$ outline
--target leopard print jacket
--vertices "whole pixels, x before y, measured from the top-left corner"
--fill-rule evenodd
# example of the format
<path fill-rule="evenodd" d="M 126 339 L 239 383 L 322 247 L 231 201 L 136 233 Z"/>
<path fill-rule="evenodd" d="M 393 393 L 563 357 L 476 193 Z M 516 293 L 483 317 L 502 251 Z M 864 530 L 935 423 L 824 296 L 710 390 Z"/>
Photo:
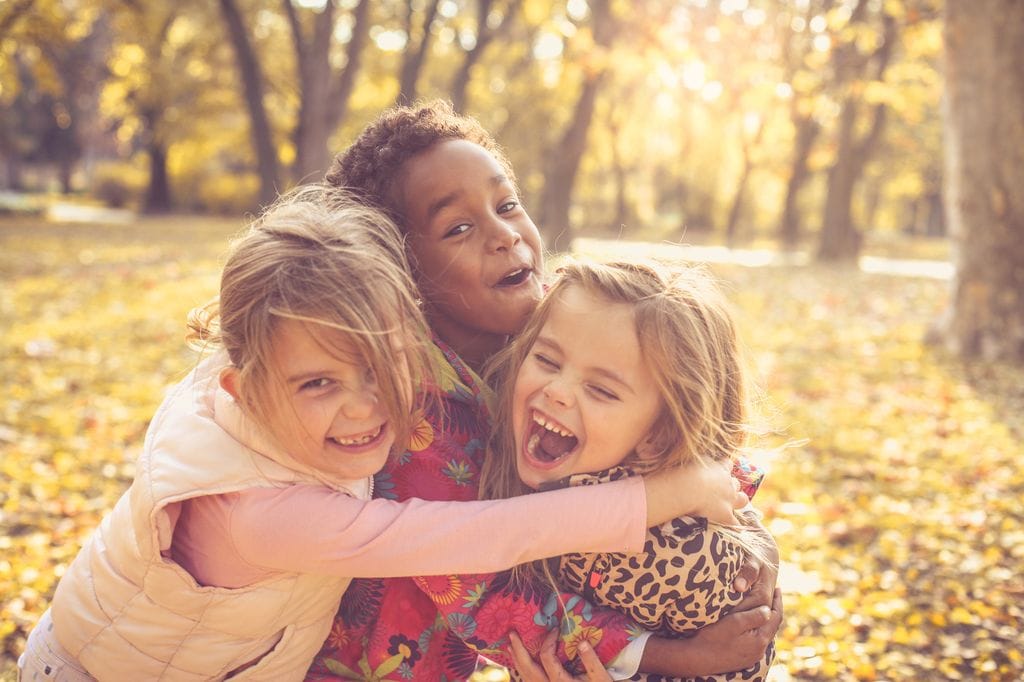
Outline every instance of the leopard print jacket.
<path fill-rule="evenodd" d="M 649 530 L 642 553 L 567 554 L 560 558 L 558 576 L 565 589 L 581 595 L 593 603 L 620 609 L 645 629 L 658 635 L 673 638 L 691 636 L 699 629 L 717 621 L 741 600 L 742 594 L 732 589 L 732 584 L 745 558 L 745 550 L 736 539 L 713 527 L 709 530 L 706 518 L 680 517 Z M 770 645 L 765 656 L 757 665 L 742 671 L 691 679 L 697 681 L 764 680 L 774 656 L 774 647 Z M 590 485 L 624 478 L 632 474 L 626 467 L 616 467 L 598 474 L 582 474 L 569 477 L 567 485 Z M 654 675 L 639 674 L 630 679 L 656 682 L 673 679 Z"/>

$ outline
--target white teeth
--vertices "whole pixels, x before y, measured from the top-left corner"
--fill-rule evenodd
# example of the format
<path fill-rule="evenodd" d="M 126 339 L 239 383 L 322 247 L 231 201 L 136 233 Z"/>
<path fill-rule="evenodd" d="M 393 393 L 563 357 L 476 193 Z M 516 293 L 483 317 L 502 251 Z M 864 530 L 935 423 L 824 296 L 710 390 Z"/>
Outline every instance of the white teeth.
<path fill-rule="evenodd" d="M 330 440 L 340 445 L 347 446 L 362 445 L 370 442 L 376 438 L 380 433 L 384 425 L 379 426 L 375 432 L 358 438 L 347 438 L 329 437 Z"/>
<path fill-rule="evenodd" d="M 519 277 L 524 271 L 523 267 L 509 272 L 498 281 L 499 286 L 501 283 Z"/>
<path fill-rule="evenodd" d="M 532 456 L 535 452 L 540 440 L 540 434 L 534 433 L 528 440 L 526 449 L 528 454 Z"/>
<path fill-rule="evenodd" d="M 544 428 L 557 434 L 564 437 L 574 437 L 574 434 L 566 430 L 556 423 L 552 422 L 549 423 L 542 415 L 535 413 L 533 416 L 533 421 Z"/>

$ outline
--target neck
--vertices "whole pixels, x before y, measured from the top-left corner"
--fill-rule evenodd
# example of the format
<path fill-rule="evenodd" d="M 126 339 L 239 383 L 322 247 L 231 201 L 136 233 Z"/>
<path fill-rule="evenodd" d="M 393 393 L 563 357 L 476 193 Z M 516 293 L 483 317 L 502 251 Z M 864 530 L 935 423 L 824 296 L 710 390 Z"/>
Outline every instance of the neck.
<path fill-rule="evenodd" d="M 476 372 L 480 373 L 487 361 L 507 344 L 509 336 L 492 334 L 458 327 L 439 320 L 429 320 L 432 329 L 436 335 L 456 352 L 462 360 Z"/>

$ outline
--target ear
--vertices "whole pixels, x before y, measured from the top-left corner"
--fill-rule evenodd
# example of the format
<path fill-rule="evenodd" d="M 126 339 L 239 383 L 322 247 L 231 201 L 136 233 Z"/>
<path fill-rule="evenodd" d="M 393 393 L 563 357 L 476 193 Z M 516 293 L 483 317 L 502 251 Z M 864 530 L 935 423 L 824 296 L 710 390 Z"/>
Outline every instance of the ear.
<path fill-rule="evenodd" d="M 240 377 L 239 370 L 233 366 L 228 366 L 221 370 L 219 376 L 219 386 L 232 396 L 236 402 L 240 402 L 240 390 L 239 392 Z"/>

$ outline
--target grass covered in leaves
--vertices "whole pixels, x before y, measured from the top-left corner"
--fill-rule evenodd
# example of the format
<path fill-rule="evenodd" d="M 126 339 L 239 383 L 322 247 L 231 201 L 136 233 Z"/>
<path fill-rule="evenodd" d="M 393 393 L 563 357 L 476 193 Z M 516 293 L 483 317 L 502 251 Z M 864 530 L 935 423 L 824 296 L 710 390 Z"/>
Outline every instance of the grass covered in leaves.
<path fill-rule="evenodd" d="M 804 444 L 774 451 L 770 458 L 770 476 L 757 501 L 782 550 L 786 616 L 774 678 L 807 680 L 1016 679 L 1024 678 L 1024 472 L 1024 370 L 996 365 L 965 365 L 920 342 L 926 328 L 945 305 L 945 281 L 866 274 L 850 269 L 714 266 L 738 307 L 744 334 L 763 394 L 761 407 L 769 424 L 783 432 L 766 437 L 766 444 L 807 440 Z M 2 327 L 0 440 L 0 679 L 13 679 L 13 661 L 77 548 L 129 482 L 147 424 L 166 386 L 189 370 L 195 358 L 182 344 L 185 312 L 214 294 L 224 245 L 242 222 L 181 218 L 116 226 L 53 225 L 14 219 L 0 220 L 0 323 Z"/>

